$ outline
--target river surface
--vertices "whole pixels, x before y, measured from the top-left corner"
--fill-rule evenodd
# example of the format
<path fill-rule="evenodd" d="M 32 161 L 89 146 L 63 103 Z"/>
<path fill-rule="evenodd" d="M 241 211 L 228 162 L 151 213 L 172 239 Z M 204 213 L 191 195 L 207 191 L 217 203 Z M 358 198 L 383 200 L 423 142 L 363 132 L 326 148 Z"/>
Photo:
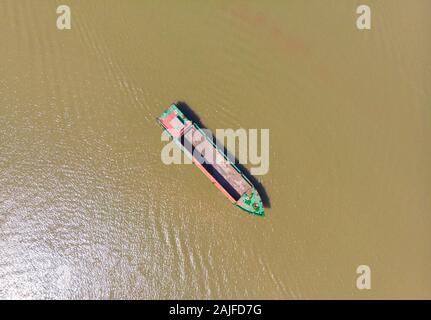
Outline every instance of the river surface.
<path fill-rule="evenodd" d="M 219 1 L 66 1 L 72 11 L 72 29 L 60 31 L 56 26 L 58 1 L 0 1 L 0 299 L 55 298 L 139 299 L 168 298 L 273 298 L 277 299 L 352 298 L 431 298 L 431 1 L 366 1 L 372 11 L 372 30 L 359 31 L 356 27 L 358 1 Z M 270 129 L 269 173 L 253 176 L 266 196 L 266 217 L 253 217 L 232 206 L 198 169 L 190 165 L 164 165 L 161 160 L 161 130 L 154 120 L 174 101 L 185 101 L 208 129 Z M 371 290 L 357 290 L 357 266 L 368 265 L 371 270 Z"/>

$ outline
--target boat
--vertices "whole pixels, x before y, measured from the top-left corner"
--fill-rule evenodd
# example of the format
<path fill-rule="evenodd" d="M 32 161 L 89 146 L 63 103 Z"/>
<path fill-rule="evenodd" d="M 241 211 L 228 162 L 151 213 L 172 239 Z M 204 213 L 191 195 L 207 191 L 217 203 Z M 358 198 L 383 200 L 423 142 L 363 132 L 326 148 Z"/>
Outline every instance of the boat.
<path fill-rule="evenodd" d="M 197 124 L 186 117 L 176 104 L 172 104 L 157 120 L 160 126 L 168 133 L 170 137 L 175 143 L 222 193 L 228 199 L 237 207 L 251 214 L 264 217 L 264 209 L 261 197 L 252 183 L 218 146 L 214 142 L 212 136 L 207 135 Z"/>

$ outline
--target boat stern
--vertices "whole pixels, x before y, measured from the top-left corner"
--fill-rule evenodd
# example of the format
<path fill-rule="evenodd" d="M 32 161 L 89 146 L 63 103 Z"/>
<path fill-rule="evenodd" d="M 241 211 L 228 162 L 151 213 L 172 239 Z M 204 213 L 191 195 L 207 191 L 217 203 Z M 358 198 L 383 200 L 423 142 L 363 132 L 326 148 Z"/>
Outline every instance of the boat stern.
<path fill-rule="evenodd" d="M 250 191 L 246 192 L 235 204 L 237 206 L 241 209 L 249 213 L 260 216 L 264 217 L 264 209 L 262 200 L 259 194 L 255 188 L 251 188 Z"/>
<path fill-rule="evenodd" d="M 173 104 L 156 120 L 173 138 L 177 138 L 181 136 L 192 124 L 177 107 L 177 106 Z"/>

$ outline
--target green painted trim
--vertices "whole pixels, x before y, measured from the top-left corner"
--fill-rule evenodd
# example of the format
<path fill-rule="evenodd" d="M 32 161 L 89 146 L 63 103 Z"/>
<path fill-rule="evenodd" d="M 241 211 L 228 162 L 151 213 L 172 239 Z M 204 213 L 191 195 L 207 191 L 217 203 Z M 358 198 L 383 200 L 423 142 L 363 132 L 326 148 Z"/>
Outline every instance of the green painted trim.
<path fill-rule="evenodd" d="M 264 218 L 265 215 L 264 212 L 263 210 L 261 214 L 255 212 L 251 212 L 240 206 L 236 204 L 233 204 L 237 207 L 243 211 L 248 213 L 249 214 L 263 218 Z"/>

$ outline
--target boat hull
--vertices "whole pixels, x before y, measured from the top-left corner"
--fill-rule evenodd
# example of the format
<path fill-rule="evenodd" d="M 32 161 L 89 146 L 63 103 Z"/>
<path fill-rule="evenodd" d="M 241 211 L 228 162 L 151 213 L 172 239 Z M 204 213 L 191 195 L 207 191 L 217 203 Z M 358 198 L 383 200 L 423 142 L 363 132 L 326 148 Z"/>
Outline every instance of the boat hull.
<path fill-rule="evenodd" d="M 256 189 L 253 185 L 238 168 L 213 141 L 197 124 L 187 119 L 174 103 L 157 120 L 161 126 L 171 137 L 179 148 L 190 157 L 192 161 L 207 177 L 232 203 L 246 212 L 260 216 L 264 216 L 264 211 L 262 201 Z"/>

